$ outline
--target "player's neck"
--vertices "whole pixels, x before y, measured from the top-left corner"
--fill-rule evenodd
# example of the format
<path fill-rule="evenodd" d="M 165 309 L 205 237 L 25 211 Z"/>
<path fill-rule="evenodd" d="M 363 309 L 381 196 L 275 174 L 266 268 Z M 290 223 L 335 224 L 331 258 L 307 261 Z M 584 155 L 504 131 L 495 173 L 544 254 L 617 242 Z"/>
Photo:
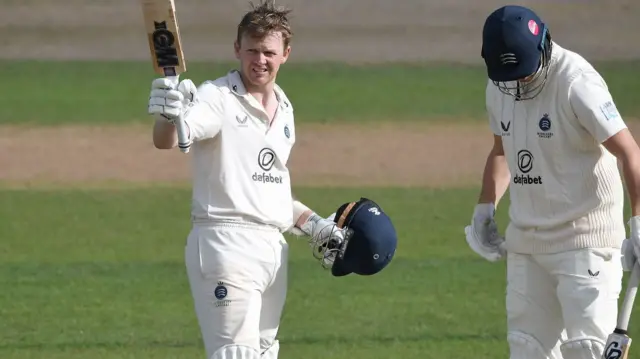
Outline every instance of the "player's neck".
<path fill-rule="evenodd" d="M 261 108 L 269 119 L 269 124 L 273 120 L 277 107 L 278 99 L 274 90 L 275 86 L 275 81 L 269 82 L 263 85 L 256 86 L 252 84 L 247 80 L 241 71 L 240 76 L 246 91 L 248 95 L 252 97 L 262 108 Z"/>
<path fill-rule="evenodd" d="M 276 95 L 274 89 L 274 83 L 270 83 L 263 86 L 255 87 L 248 87 L 247 92 L 255 98 L 257 102 L 259 102 L 263 107 L 268 108 L 270 103 L 277 100 Z"/>

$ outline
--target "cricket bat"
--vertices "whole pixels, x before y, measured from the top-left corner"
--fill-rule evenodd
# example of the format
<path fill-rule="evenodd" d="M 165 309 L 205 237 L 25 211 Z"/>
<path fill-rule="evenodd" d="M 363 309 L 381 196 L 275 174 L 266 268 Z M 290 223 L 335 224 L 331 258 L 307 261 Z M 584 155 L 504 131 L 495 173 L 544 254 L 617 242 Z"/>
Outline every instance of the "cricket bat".
<path fill-rule="evenodd" d="M 155 72 L 171 80 L 177 86 L 179 82 L 179 75 L 186 71 L 186 65 L 182 48 L 178 24 L 176 16 L 176 9 L 174 0 L 140 0 L 142 7 L 144 19 L 153 66 Z M 190 149 L 191 143 L 188 138 L 186 126 L 181 114 L 179 119 L 175 122 L 178 138 L 178 146 L 183 153 L 188 153 Z"/>
<path fill-rule="evenodd" d="M 640 280 L 640 265 L 636 262 L 631 274 L 621 308 L 620 309 L 615 330 L 608 337 L 602 359 L 629 359 L 629 353 L 632 340 L 629 336 L 627 331 L 634 302 Z"/>

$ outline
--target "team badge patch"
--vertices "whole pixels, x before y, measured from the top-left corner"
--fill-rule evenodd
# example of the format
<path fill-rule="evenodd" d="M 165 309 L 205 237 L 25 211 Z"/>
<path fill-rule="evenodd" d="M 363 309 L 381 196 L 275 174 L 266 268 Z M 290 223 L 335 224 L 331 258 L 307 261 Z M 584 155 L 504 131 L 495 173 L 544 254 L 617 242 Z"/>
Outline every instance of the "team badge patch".
<path fill-rule="evenodd" d="M 538 126 L 540 131 L 537 132 L 539 138 L 550 138 L 553 136 L 553 132 L 551 131 L 552 125 L 551 119 L 547 113 L 545 113 L 541 119 L 539 121 Z"/>
<path fill-rule="evenodd" d="M 224 285 L 223 282 L 218 282 L 218 284 L 216 288 L 214 290 L 214 296 L 219 300 L 220 300 L 224 299 L 227 295 L 227 289 Z"/>
<path fill-rule="evenodd" d="M 615 105 L 612 101 L 607 101 L 607 102 L 601 105 L 600 108 L 601 111 L 607 120 L 611 120 L 620 117 L 620 115 Z"/>
<path fill-rule="evenodd" d="M 284 130 L 284 135 L 288 138 L 290 138 L 290 131 L 288 125 L 285 125 Z"/>
<path fill-rule="evenodd" d="M 213 304 L 217 307 L 226 307 L 230 305 L 230 300 L 226 299 L 228 292 L 226 287 L 222 281 L 219 281 L 216 286 L 214 290 L 213 294 L 216 299 L 215 304 Z"/>

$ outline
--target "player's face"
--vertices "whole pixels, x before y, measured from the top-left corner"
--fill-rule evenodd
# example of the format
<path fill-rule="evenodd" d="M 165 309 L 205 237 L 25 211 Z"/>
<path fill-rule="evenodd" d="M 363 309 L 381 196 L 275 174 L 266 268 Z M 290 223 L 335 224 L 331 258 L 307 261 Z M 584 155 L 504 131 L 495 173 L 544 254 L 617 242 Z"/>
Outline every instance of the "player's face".
<path fill-rule="evenodd" d="M 275 81 L 277 73 L 281 65 L 285 63 L 290 53 L 290 47 L 284 48 L 282 36 L 280 32 L 272 32 L 261 38 L 254 38 L 246 34 L 242 38 L 240 44 L 235 43 L 235 50 L 236 56 L 240 61 L 242 73 L 249 86 L 256 87 L 264 86 Z"/>

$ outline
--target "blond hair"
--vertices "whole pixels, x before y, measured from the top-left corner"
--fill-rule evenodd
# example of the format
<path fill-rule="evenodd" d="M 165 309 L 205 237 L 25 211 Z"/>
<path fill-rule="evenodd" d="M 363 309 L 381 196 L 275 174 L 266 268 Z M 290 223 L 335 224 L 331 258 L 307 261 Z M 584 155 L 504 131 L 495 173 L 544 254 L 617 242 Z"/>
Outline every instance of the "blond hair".
<path fill-rule="evenodd" d="M 253 9 L 245 14 L 239 24 L 237 30 L 237 42 L 240 43 L 242 37 L 246 34 L 251 37 L 261 39 L 273 32 L 279 32 L 282 36 L 285 48 L 288 46 L 292 38 L 292 30 L 288 18 L 288 14 L 292 11 L 281 7 L 277 7 L 274 0 L 262 0 L 260 4 L 256 7 L 253 3 L 249 3 Z"/>

